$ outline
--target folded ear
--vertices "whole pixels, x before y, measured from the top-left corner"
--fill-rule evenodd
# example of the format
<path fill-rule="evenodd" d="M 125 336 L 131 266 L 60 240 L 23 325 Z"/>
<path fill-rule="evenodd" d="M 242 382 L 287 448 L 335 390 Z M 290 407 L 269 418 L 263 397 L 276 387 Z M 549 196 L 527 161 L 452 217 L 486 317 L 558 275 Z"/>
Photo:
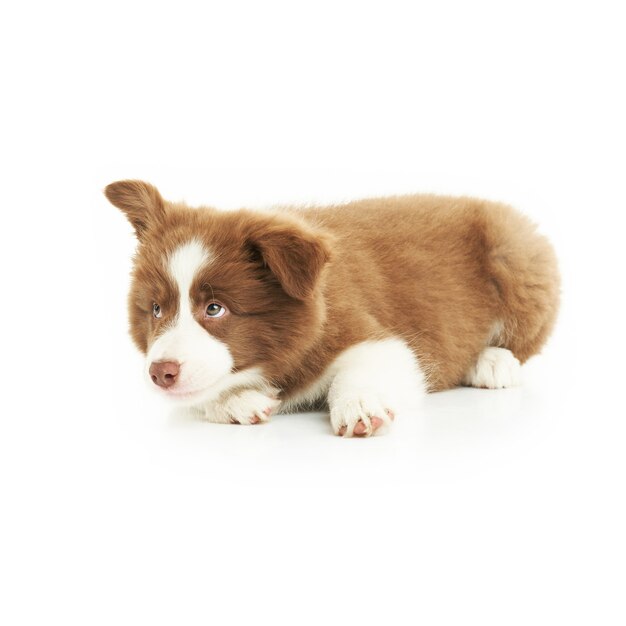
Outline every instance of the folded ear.
<path fill-rule="evenodd" d="M 139 180 L 125 180 L 112 183 L 105 188 L 104 193 L 110 202 L 124 212 L 136 231 L 137 236 L 140 240 L 150 227 L 159 222 L 165 213 L 165 207 L 163 199 L 156 188 L 150 184 Z"/>
<path fill-rule="evenodd" d="M 323 233 L 317 232 L 294 221 L 280 220 L 259 227 L 250 240 L 252 245 L 262 257 L 264 263 L 276 277 L 287 294 L 295 299 L 306 300 L 313 292 L 322 270 L 330 258 L 330 237 Z"/>

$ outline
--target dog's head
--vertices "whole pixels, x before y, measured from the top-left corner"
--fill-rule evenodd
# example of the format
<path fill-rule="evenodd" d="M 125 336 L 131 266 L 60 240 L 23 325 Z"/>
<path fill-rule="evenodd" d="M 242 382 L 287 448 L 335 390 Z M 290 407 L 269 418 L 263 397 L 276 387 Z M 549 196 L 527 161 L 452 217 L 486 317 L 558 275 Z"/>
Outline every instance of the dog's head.
<path fill-rule="evenodd" d="M 271 381 L 296 364 L 321 330 L 325 314 L 321 293 L 322 274 L 330 256 L 328 235 L 313 229 L 295 216 L 245 211 L 223 212 L 207 208 L 196 209 L 163 200 L 156 188 L 142 181 L 120 181 L 107 186 L 105 193 L 110 202 L 123 211 L 135 229 L 139 244 L 135 258 L 129 302 L 130 332 L 135 343 L 146 356 L 146 375 L 163 394 L 189 404 L 200 403 L 231 387 L 256 381 Z"/>

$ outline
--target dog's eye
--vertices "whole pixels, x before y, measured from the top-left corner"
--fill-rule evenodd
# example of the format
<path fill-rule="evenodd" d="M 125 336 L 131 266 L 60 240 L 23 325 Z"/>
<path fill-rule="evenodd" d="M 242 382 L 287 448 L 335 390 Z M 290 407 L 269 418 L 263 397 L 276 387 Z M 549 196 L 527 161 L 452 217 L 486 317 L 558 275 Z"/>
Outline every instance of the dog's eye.
<path fill-rule="evenodd" d="M 157 319 L 162 317 L 162 313 L 160 305 L 156 303 L 153 303 L 153 317 Z"/>
<path fill-rule="evenodd" d="M 221 305 L 217 303 L 213 302 L 207 306 L 205 314 L 206 314 L 206 317 L 213 318 L 217 318 L 221 317 L 226 313 L 226 309 Z"/>

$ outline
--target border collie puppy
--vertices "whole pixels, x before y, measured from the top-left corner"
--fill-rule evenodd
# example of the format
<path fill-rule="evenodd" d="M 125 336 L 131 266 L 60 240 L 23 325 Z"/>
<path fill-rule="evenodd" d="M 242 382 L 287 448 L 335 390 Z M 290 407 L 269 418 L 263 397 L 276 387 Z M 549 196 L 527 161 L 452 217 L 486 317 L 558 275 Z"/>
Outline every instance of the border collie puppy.
<path fill-rule="evenodd" d="M 198 410 L 209 421 L 252 425 L 266 422 L 275 410 L 291 411 L 303 406 L 327 402 L 333 433 L 344 437 L 377 435 L 389 427 L 396 413 L 428 392 L 464 385 L 494 389 L 519 384 L 520 364 L 539 351 L 554 325 L 559 299 L 559 277 L 553 249 L 531 222 L 508 206 L 475 199 L 420 195 L 363 200 L 332 207 L 226 212 L 165 201 L 154 186 L 140 181 L 117 181 L 104 190 L 110 202 L 123 211 L 135 229 L 139 244 L 135 258 L 129 302 L 130 330 L 134 342 L 146 356 L 146 375 L 158 393 Z"/>

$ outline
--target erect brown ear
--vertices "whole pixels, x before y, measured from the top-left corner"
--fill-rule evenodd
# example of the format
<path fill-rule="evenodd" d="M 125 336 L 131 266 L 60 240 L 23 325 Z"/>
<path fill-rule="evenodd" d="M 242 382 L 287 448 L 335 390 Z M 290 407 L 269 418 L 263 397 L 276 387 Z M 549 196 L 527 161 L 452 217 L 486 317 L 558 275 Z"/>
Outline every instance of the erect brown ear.
<path fill-rule="evenodd" d="M 150 227 L 159 222 L 165 212 L 164 201 L 156 188 L 150 184 L 139 180 L 125 180 L 112 183 L 105 188 L 104 193 L 110 202 L 124 212 L 136 231 L 137 237 L 141 238 Z"/>
<path fill-rule="evenodd" d="M 274 219 L 263 225 L 258 225 L 250 239 L 250 243 L 260 254 L 264 262 L 279 281 L 287 294 L 295 299 L 304 300 L 310 296 L 314 290 L 323 268 L 330 259 L 330 236 L 313 230 L 295 221 L 279 219 Z"/>

